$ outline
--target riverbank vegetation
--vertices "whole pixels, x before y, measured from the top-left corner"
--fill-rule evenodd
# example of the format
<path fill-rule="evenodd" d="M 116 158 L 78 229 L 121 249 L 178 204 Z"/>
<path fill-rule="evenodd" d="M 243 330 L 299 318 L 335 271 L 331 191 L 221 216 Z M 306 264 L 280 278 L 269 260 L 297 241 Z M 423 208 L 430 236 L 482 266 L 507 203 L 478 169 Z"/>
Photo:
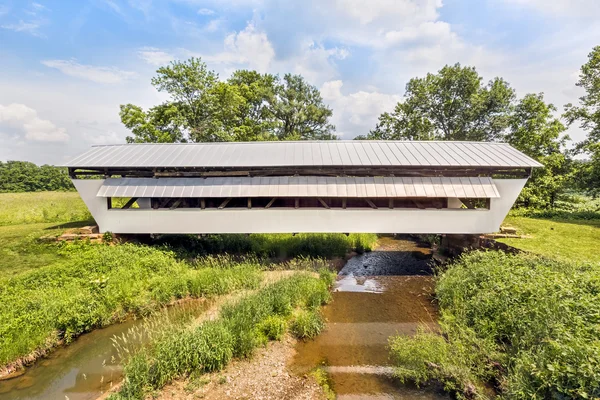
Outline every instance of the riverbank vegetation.
<path fill-rule="evenodd" d="M 310 331 L 317 335 L 323 325 L 321 321 L 316 332 L 314 321 L 321 320 L 318 308 L 330 300 L 329 286 L 332 281 L 331 274 L 328 270 L 321 270 L 321 279 L 303 272 L 283 279 L 223 307 L 217 319 L 204 322 L 199 325 L 172 329 L 158 338 L 150 345 L 131 357 L 125 367 L 125 379 L 119 392 L 112 395 L 110 399 L 140 399 L 170 382 L 175 378 L 188 375 L 222 370 L 232 358 L 243 358 L 251 356 L 255 348 L 264 344 L 270 339 L 276 339 L 283 336 L 281 330 L 288 326 L 303 326 L 302 331 Z M 312 315 L 308 320 L 300 315 Z"/>
<path fill-rule="evenodd" d="M 313 233 L 303 234 L 237 234 L 197 236 L 193 235 L 165 235 L 153 241 L 154 245 L 166 244 L 181 254 L 190 256 L 227 253 L 234 254 L 254 255 L 260 258 L 277 258 L 282 259 L 301 256 L 314 257 L 324 257 L 328 258 L 345 256 L 349 251 L 355 251 L 359 253 L 370 251 L 377 241 L 377 234 L 359 234 Z"/>
<path fill-rule="evenodd" d="M 440 324 L 443 335 L 422 330 L 413 338 L 401 336 L 390 339 L 391 353 L 398 367 L 396 373 L 399 378 L 421 384 L 431 381 L 442 381 L 447 389 L 462 398 L 486 398 L 484 384 L 491 385 L 506 399 L 596 398 L 600 396 L 600 342 L 598 335 L 600 328 L 600 281 L 600 265 L 595 263 L 577 263 L 529 255 L 509 255 L 499 252 L 475 252 L 462 256 L 438 277 L 436 292 L 441 314 Z"/>
<path fill-rule="evenodd" d="M 208 297 L 226 293 L 243 288 L 255 288 L 260 280 L 260 265 L 255 260 L 235 261 L 225 257 L 213 257 L 197 260 L 193 267 L 176 259 L 175 254 L 167 250 L 129 244 L 116 246 L 94 245 L 77 243 L 61 246 L 57 251 L 64 257 L 58 262 L 0 280 L 0 349 L 0 364 L 6 364 L 55 344 L 62 340 L 67 342 L 79 334 L 111 323 L 131 315 L 146 315 L 153 310 L 178 298 L 191 297 Z"/>

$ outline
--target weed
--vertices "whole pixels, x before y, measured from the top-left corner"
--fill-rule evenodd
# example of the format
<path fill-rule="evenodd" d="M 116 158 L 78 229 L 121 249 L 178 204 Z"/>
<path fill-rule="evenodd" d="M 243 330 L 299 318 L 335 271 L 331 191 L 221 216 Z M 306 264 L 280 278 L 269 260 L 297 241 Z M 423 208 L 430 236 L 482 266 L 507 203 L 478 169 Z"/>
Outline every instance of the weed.
<path fill-rule="evenodd" d="M 299 339 L 311 339 L 317 336 L 321 332 L 324 327 L 324 322 L 320 312 L 313 310 L 300 310 L 293 317 L 290 327 L 291 332 Z"/>

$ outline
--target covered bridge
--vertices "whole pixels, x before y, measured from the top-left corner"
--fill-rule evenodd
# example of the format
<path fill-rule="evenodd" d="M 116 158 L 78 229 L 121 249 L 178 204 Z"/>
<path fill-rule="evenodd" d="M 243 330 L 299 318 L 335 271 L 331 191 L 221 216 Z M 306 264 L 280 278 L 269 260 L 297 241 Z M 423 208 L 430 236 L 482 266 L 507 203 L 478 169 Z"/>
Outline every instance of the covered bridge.
<path fill-rule="evenodd" d="M 542 165 L 504 143 L 430 141 L 303 141 L 299 142 L 251 142 L 183 144 L 131 144 L 96 146 L 66 164 L 74 184 L 99 226 L 101 232 L 128 233 L 267 233 L 290 232 L 457 233 L 461 234 L 496 232 L 534 168 Z"/>

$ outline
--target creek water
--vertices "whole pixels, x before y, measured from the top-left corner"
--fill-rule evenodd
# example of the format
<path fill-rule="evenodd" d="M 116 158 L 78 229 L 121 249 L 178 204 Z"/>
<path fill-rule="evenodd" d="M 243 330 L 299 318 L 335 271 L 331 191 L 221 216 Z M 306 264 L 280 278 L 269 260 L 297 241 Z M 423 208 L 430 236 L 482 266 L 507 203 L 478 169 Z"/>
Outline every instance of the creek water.
<path fill-rule="evenodd" d="M 209 306 L 210 302 L 201 299 L 187 301 L 167 308 L 148 319 L 133 319 L 82 335 L 68 346 L 61 347 L 52 352 L 47 358 L 42 359 L 26 370 L 24 374 L 10 380 L 0 381 L 0 400 L 36 400 L 46 399 L 69 400 L 89 400 L 96 399 L 122 379 L 122 369 L 120 365 L 120 355 L 124 350 L 119 351 L 118 348 L 126 348 L 131 351 L 144 345 L 149 339 L 148 333 L 153 323 L 164 323 L 168 322 L 184 323 L 202 314 Z M 116 341 L 122 346 L 114 346 Z"/>
<path fill-rule="evenodd" d="M 366 399 L 448 399 L 446 395 L 434 388 L 419 388 L 399 384 L 393 377 L 393 366 L 389 358 L 388 337 L 398 334 L 413 335 L 420 324 L 436 329 L 437 311 L 432 299 L 434 284 L 431 274 L 431 250 L 410 240 L 396 239 L 386 237 L 380 238 L 378 250 L 351 258 L 339 273 L 333 294 L 333 301 L 322 309 L 327 322 L 325 331 L 312 341 L 299 342 L 290 369 L 296 373 L 305 374 L 319 366 L 327 371 L 334 391 L 340 400 Z"/>

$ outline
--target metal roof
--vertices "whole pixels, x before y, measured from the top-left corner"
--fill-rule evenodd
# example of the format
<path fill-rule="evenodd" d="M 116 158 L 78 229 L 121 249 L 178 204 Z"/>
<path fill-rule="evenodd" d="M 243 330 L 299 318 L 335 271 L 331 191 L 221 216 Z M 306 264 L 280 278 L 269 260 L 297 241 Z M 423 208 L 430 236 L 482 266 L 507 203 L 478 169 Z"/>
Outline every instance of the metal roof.
<path fill-rule="evenodd" d="M 189 197 L 200 198 L 219 197 L 223 198 L 234 197 L 337 197 L 360 198 L 404 197 L 473 198 L 498 198 L 499 194 L 491 178 L 485 177 L 421 177 L 416 178 L 406 177 L 338 177 L 293 176 L 289 177 L 232 177 L 196 178 L 107 178 L 96 195 L 100 197 L 163 197 L 182 198 Z"/>
<path fill-rule="evenodd" d="M 184 167 L 207 168 L 235 168 L 299 166 L 360 166 L 483 167 L 518 168 L 541 167 L 541 164 L 505 143 L 474 142 L 430 141 L 282 141 L 278 142 L 234 142 L 179 144 L 128 144 L 95 146 L 85 153 L 73 159 L 64 166 L 79 168 L 169 168 Z"/>

